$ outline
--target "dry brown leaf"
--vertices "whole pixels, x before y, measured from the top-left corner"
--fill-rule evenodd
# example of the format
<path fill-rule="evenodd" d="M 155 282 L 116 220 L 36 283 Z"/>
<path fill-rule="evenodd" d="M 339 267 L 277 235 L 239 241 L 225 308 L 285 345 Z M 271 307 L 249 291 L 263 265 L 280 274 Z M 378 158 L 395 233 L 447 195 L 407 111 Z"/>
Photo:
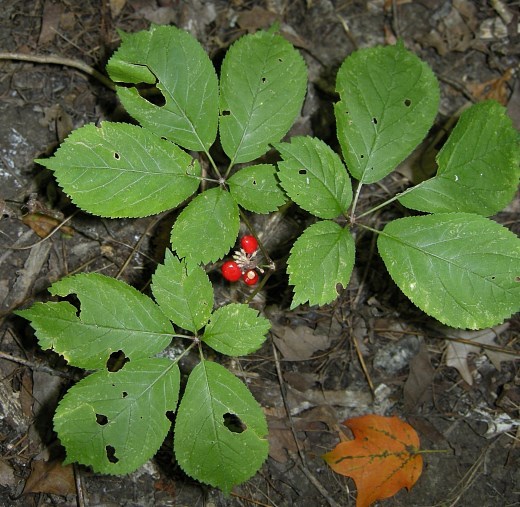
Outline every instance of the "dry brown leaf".
<path fill-rule="evenodd" d="M 116 18 L 120 13 L 125 6 L 126 4 L 126 0 L 111 0 L 109 1 L 111 16 L 112 18 Z"/>
<path fill-rule="evenodd" d="M 285 360 L 290 361 L 298 361 L 310 359 L 317 350 L 325 350 L 330 347 L 331 339 L 328 335 L 315 334 L 312 328 L 305 326 L 298 326 L 294 329 L 282 326 L 273 326 L 272 332 L 274 341 L 276 346 Z"/>
<path fill-rule="evenodd" d="M 46 238 L 62 221 L 57 219 L 57 218 L 40 213 L 30 213 L 23 216 L 22 221 L 25 225 L 29 226 L 40 238 Z M 74 235 L 74 229 L 68 226 L 62 226 L 60 230 L 62 234 L 69 236 Z"/>
<path fill-rule="evenodd" d="M 473 385 L 473 378 L 468 363 L 467 358 L 469 354 L 480 354 L 482 348 L 481 345 L 491 345 L 498 346 L 494 339 L 510 326 L 506 323 L 499 326 L 479 331 L 449 330 L 449 336 L 456 338 L 462 338 L 476 343 L 476 346 L 450 340 L 447 340 L 446 358 L 446 364 L 457 369 L 462 377 L 469 385 Z M 483 349 L 483 353 L 489 358 L 497 370 L 500 370 L 501 362 L 518 359 L 517 355 L 485 349 Z"/>
<path fill-rule="evenodd" d="M 63 9 L 63 4 L 60 2 L 55 3 L 49 0 L 47 0 L 44 5 L 40 33 L 38 41 L 38 45 L 44 45 L 52 42 L 57 32 L 59 26 L 59 22 Z"/>
<path fill-rule="evenodd" d="M 259 29 L 265 29 L 271 26 L 277 20 L 277 14 L 275 13 L 255 5 L 251 10 L 242 11 L 237 18 L 237 23 L 242 29 L 253 32 Z"/>
<path fill-rule="evenodd" d="M 71 465 L 62 466 L 61 461 L 53 461 L 49 462 L 43 461 L 33 461 L 31 467 L 31 474 L 27 480 L 22 494 L 35 493 L 43 493 L 54 494 L 63 496 L 76 493 L 73 469 Z"/>
<path fill-rule="evenodd" d="M 466 86 L 479 101 L 484 100 L 493 99 L 505 106 L 508 102 L 508 98 L 510 94 L 508 84 L 513 76 L 512 68 L 506 70 L 502 76 L 480 83 L 466 83 Z"/>
<path fill-rule="evenodd" d="M 408 412 L 420 404 L 425 402 L 430 395 L 431 398 L 431 387 L 433 380 L 435 371 L 431 364 L 428 349 L 425 343 L 423 342 L 418 353 L 410 360 L 410 372 L 403 389 L 404 397 L 404 409 Z"/>

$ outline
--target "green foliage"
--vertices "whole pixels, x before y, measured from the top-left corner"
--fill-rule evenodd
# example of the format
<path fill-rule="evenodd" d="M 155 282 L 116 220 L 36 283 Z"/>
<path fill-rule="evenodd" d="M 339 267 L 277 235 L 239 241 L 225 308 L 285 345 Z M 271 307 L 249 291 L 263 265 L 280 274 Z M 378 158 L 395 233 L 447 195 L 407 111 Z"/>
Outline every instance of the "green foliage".
<path fill-rule="evenodd" d="M 221 308 L 212 314 L 213 290 L 204 269 L 196 267 L 187 275 L 186 263 L 167 252 L 165 263 L 159 266 L 153 278 L 152 290 L 158 303 L 124 283 L 98 274 L 82 274 L 66 278 L 51 286 L 51 293 L 64 296 L 75 294 L 80 301 L 80 315 L 76 317 L 76 308 L 67 302 L 38 303 L 31 308 L 17 313 L 31 321 L 41 346 L 64 356 L 71 364 L 96 371 L 72 387 L 60 403 L 54 418 L 55 430 L 66 449 L 68 462 L 77 461 L 103 473 L 122 474 L 135 470 L 153 456 L 163 441 L 170 427 L 166 411 L 177 412 L 176 443 L 181 442 L 177 458 L 183 467 L 197 479 L 227 490 L 254 474 L 267 457 L 266 424 L 262 410 L 245 386 L 223 367 L 203 360 L 188 379 L 188 388 L 178 408 L 180 376 L 177 360 L 149 357 L 165 349 L 175 335 L 168 317 L 177 325 L 194 332 L 206 326 L 204 342 L 209 346 L 233 354 L 255 350 L 261 346 L 269 329 L 269 322 L 246 304 L 233 304 Z M 244 422 L 246 426 L 238 437 L 223 423 L 225 415 Z M 108 361 L 111 351 L 124 354 L 123 368 L 110 372 Z M 204 407 L 193 406 L 201 401 L 189 386 L 204 384 Z M 193 466 L 208 461 L 210 455 L 213 465 L 219 463 L 218 472 Z M 194 410 L 204 411 L 204 422 L 191 419 Z M 246 464 L 242 455 L 235 451 L 239 448 L 250 459 Z M 201 339 L 194 333 L 192 346 Z"/>
<path fill-rule="evenodd" d="M 491 101 L 472 106 L 462 116 L 437 157 L 437 175 L 361 214 L 355 213 L 364 185 L 380 181 L 417 147 L 433 124 L 439 103 L 439 85 L 430 68 L 400 42 L 396 46 L 362 49 L 347 57 L 339 69 L 336 86 L 340 99 L 335 106 L 337 133 L 343 159 L 321 140 L 300 136 L 281 143 L 302 107 L 307 85 L 305 61 L 294 47 L 274 30 L 244 36 L 229 48 L 222 65 L 220 81 L 206 52 L 192 36 L 175 27 L 157 26 L 135 34 L 121 34 L 122 43 L 106 67 L 124 107 L 140 125 L 104 122 L 98 127 L 89 124 L 73 132 L 51 158 L 38 161 L 53 171 L 59 183 L 79 208 L 104 217 L 139 217 L 179 208 L 171 233 L 171 249 L 152 277 L 151 291 L 156 301 L 121 282 L 96 274 L 80 274 L 55 283 L 50 290 L 54 296 L 77 296 L 79 309 L 67 301 L 40 303 L 17 313 L 31 321 L 41 346 L 59 353 L 72 365 L 94 371 L 66 393 L 55 415 L 55 429 L 66 448 L 68 461 L 77 461 L 105 473 L 125 473 L 136 469 L 154 454 L 170 429 L 166 412 L 176 412 L 174 451 L 179 464 L 190 476 L 227 492 L 256 473 L 268 455 L 264 414 L 244 384 L 223 367 L 204 358 L 205 348 L 230 356 L 252 353 L 262 345 L 270 323 L 246 304 L 231 303 L 213 311 L 213 287 L 206 273 L 236 245 L 241 216 L 250 228 L 246 212 L 275 213 L 288 198 L 319 220 L 305 229 L 290 251 L 286 267 L 294 293 L 291 309 L 300 304 L 323 305 L 332 302 L 349 282 L 355 261 L 355 239 L 361 229 L 378 235 L 378 249 L 392 278 L 410 300 L 429 315 L 453 327 L 480 328 L 499 323 L 520 308 L 520 248 L 517 236 L 488 218 L 508 204 L 517 189 L 519 175 L 519 137 L 501 105 Z M 186 354 L 196 347 L 201 361 L 190 374 L 179 403 L 180 379 L 178 360 L 154 358 L 172 341 L 189 340 Z M 397 219 L 378 230 L 366 221 L 372 212 L 396 200 L 408 208 L 428 214 Z M 254 253 L 242 267 L 271 271 L 275 263 Z M 211 154 L 217 135 L 228 162 L 218 166 Z M 126 360 L 116 372 L 109 364 L 116 354 Z M 270 163 L 272 146 L 282 158 L 276 165 Z M 349 173 L 357 182 L 353 193 Z"/>
<path fill-rule="evenodd" d="M 344 61 L 338 73 L 336 87 L 341 99 L 335 106 L 338 137 L 349 172 L 362 183 L 374 183 L 390 173 L 401 161 L 405 159 L 426 135 L 432 124 L 438 109 L 439 97 L 439 87 L 436 79 L 428 65 L 406 49 L 401 41 L 396 46 L 370 48 L 355 52 Z"/>
<path fill-rule="evenodd" d="M 399 199 L 404 206 L 426 212 L 433 213 L 457 211 L 475 213 L 486 216 L 490 216 L 504 208 L 512 199 L 517 189 L 520 175 L 520 154 L 517 143 L 518 135 L 503 107 L 492 101 L 487 101 L 475 105 L 463 113 L 448 140 L 437 156 L 438 171 L 436 176 L 418 185 Z"/>
<path fill-rule="evenodd" d="M 262 411 L 245 385 L 221 365 L 203 360 L 191 373 L 179 410 L 175 428 L 174 445 L 178 462 L 186 473 L 208 484 L 222 488 L 225 492 L 229 492 L 234 484 L 240 483 L 251 477 L 263 463 L 267 455 L 268 449 L 266 421 Z"/>
<path fill-rule="evenodd" d="M 440 213 L 431 215 L 403 218 L 389 223 L 383 230 L 378 239 L 378 248 L 388 270 L 397 285 L 419 308 L 447 325 L 472 329 L 480 329 L 493 326 L 500 323 L 518 309 L 520 302 L 520 284 L 517 277 L 520 272 L 520 243 L 514 234 L 495 222 L 475 214 L 461 213 Z"/>
<path fill-rule="evenodd" d="M 54 171 L 59 184 L 77 206 L 91 213 L 107 217 L 142 217 L 176 207 L 195 192 L 199 185 L 200 165 L 185 152 L 170 142 L 160 139 L 150 132 L 137 126 L 119 123 L 103 122 L 98 129 L 92 123 L 72 132 L 52 158 L 36 160 L 41 164 Z"/>
<path fill-rule="evenodd" d="M 163 106 L 156 105 L 140 94 L 138 87 L 116 86 L 117 94 L 126 110 L 145 128 L 187 149 L 198 151 L 207 151 L 215 141 L 218 121 L 218 80 L 212 63 L 198 41 L 185 31 L 169 26 L 153 26 L 147 31 L 142 31 L 132 35 L 122 34 L 122 44 L 107 64 L 107 70 L 111 78 L 116 82 L 138 85 L 142 83 L 155 86 L 165 102 Z"/>
<path fill-rule="evenodd" d="M 306 68 L 302 57 L 284 37 L 274 33 L 260 31 L 253 35 L 241 38 L 230 47 L 222 63 L 220 98 L 220 137 L 223 149 L 233 163 L 249 162 L 266 153 L 270 143 L 278 142 L 287 132 L 300 112 L 307 86 Z"/>
<path fill-rule="evenodd" d="M 355 250 L 354 240 L 348 229 L 344 228 L 332 221 L 321 221 L 312 225 L 301 235 L 292 248 L 287 268 L 290 283 L 295 287 L 293 300 L 291 308 L 307 301 L 311 304 L 322 305 L 334 300 L 337 296 L 337 284 L 347 287 L 354 264 Z"/>

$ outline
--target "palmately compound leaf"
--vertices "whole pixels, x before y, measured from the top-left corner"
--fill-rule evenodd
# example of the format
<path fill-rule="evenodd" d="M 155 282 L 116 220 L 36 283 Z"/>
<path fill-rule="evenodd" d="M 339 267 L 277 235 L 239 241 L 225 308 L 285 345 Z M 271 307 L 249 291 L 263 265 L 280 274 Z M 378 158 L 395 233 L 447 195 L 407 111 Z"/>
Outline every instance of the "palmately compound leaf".
<path fill-rule="evenodd" d="M 268 152 L 270 143 L 278 142 L 287 132 L 294 122 L 302 107 L 307 85 L 307 73 L 305 63 L 298 51 L 286 40 L 281 36 L 271 32 L 259 31 L 254 34 L 244 36 L 230 47 L 223 61 L 221 73 L 220 108 L 220 136 L 222 147 L 233 163 L 249 162 Z"/>
<path fill-rule="evenodd" d="M 188 275 L 185 260 L 180 261 L 167 249 L 164 264 L 158 266 L 153 276 L 151 289 L 155 299 L 166 316 L 177 326 L 195 333 L 207 324 L 213 307 L 213 288 L 205 271 L 199 267 L 194 268 Z"/>
<path fill-rule="evenodd" d="M 294 286 L 294 294 L 291 309 L 308 301 L 310 305 L 323 305 L 332 302 L 338 295 L 336 285 L 340 284 L 345 288 L 350 280 L 355 258 L 355 247 L 354 240 L 349 230 L 331 221 L 320 221 L 307 228 L 294 244 L 289 257 L 287 271 L 289 275 L 289 283 Z"/>
<path fill-rule="evenodd" d="M 225 368 L 217 363 L 203 361 L 194 368 L 189 377 L 185 392 L 178 409 L 175 427 L 174 444 L 176 458 L 182 469 L 189 475 L 200 481 L 222 489 L 225 493 L 229 493 L 232 487 L 247 480 L 260 468 L 268 455 L 267 425 L 262 409 L 244 384 Z"/>
<path fill-rule="evenodd" d="M 195 192 L 199 186 L 200 166 L 192 157 L 175 145 L 138 126 L 121 123 L 103 122 L 99 128 L 92 124 L 86 125 L 72 132 L 52 158 L 36 160 L 42 165 L 53 171 L 59 184 L 77 206 L 91 213 L 106 217 L 142 217 L 161 212 L 176 207 Z"/>
<path fill-rule="evenodd" d="M 107 64 L 107 72 L 114 81 L 129 84 L 155 84 L 165 105 L 156 105 L 140 94 L 136 87 L 117 86 L 117 94 L 128 113 L 139 121 L 141 125 L 187 149 L 206 152 L 216 139 L 218 120 L 218 80 L 213 66 L 208 56 L 198 41 L 189 33 L 171 26 L 152 26 L 149 30 L 123 36 L 122 44 Z"/>
<path fill-rule="evenodd" d="M 54 428 L 67 452 L 66 463 L 75 462 L 90 466 L 98 473 L 115 474 L 126 474 L 134 471 L 154 455 L 164 440 L 171 425 L 166 415 L 166 411 L 175 411 L 178 400 L 180 381 L 180 372 L 177 364 L 167 359 L 149 358 L 129 362 L 116 372 L 102 371 L 95 372 L 79 382 L 70 389 L 59 404 L 54 419 Z"/>
<path fill-rule="evenodd" d="M 286 200 L 285 196 L 279 185 L 276 175 L 276 169 L 273 165 L 267 164 L 260 164 L 243 168 L 238 171 L 227 180 L 231 194 L 238 204 L 250 211 L 261 214 L 269 213 L 277 210 Z"/>
<path fill-rule="evenodd" d="M 465 213 L 448 213 L 402 218 L 389 223 L 380 234 L 378 240 L 378 249 L 389 272 L 395 282 L 407 297 L 424 312 L 447 325 L 458 328 L 480 329 L 496 325 L 520 309 L 520 240 L 512 232 L 491 220 L 477 215 Z"/>
<path fill-rule="evenodd" d="M 189 270 L 195 264 L 214 262 L 224 256 L 234 244 L 239 230 L 239 214 L 238 207 L 229 192 L 217 187 L 205 191 L 197 196 L 181 213 L 174 224 L 171 235 L 172 247 L 180 258 L 185 258 Z"/>
<path fill-rule="evenodd" d="M 338 73 L 336 87 L 341 99 L 335 106 L 338 137 L 349 172 L 362 183 L 372 183 L 381 179 L 392 171 L 425 137 L 435 118 L 439 102 L 439 88 L 437 80 L 429 66 L 412 53 L 406 50 L 401 41 L 394 46 L 369 48 L 356 51 L 343 62 Z"/>
<path fill-rule="evenodd" d="M 132 361 L 161 352 L 170 343 L 173 332 L 172 325 L 159 308 L 150 298 L 123 282 L 100 274 L 90 273 L 67 277 L 53 284 L 49 290 L 54 295 L 67 296 L 75 293 L 80 303 L 80 311 L 68 302 L 59 302 L 37 303 L 29 309 L 18 311 L 17 314 L 30 320 L 42 348 L 54 350 L 61 355 L 72 365 L 91 370 L 104 368 L 112 352 L 122 351 L 126 357 Z"/>
<path fill-rule="evenodd" d="M 278 163 L 280 182 L 291 199 L 301 207 L 319 218 L 334 218 L 346 212 L 352 200 L 352 189 L 350 179 L 345 167 L 337 154 L 327 145 L 318 139 L 309 137 L 293 137 L 290 143 L 279 143 L 274 145 L 284 159 Z"/>
<path fill-rule="evenodd" d="M 246 355 L 259 349 L 265 340 L 265 336 L 270 328 L 270 323 L 266 318 L 259 316 L 257 311 L 244 304 L 229 304 L 216 310 L 211 317 L 210 321 L 206 327 L 202 339 L 206 344 L 215 350 L 223 354 L 234 356 Z"/>
<path fill-rule="evenodd" d="M 473 106 L 462 114 L 446 143 L 437 156 L 438 170 L 436 176 L 419 184 L 400 198 L 400 203 L 409 208 L 427 212 L 469 212 L 489 216 L 503 209 L 512 199 L 518 186 L 520 174 L 520 146 L 518 140 L 518 134 L 506 112 L 505 108 L 495 101 L 485 101 Z"/>

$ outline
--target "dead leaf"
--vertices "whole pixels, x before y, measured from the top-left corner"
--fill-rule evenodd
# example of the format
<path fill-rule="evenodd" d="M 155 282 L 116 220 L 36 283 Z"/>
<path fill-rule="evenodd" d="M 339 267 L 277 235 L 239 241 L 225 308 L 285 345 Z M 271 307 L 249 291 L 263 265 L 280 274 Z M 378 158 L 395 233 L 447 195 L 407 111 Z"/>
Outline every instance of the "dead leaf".
<path fill-rule="evenodd" d="M 277 18 L 277 14 L 275 13 L 255 5 L 251 10 L 243 11 L 238 15 L 237 23 L 242 29 L 253 32 L 259 29 L 265 29 L 271 26 Z"/>
<path fill-rule="evenodd" d="M 30 213 L 22 217 L 22 222 L 33 230 L 40 238 L 45 238 L 63 221 L 57 219 L 57 218 L 40 213 Z M 72 236 L 74 233 L 74 229 L 68 226 L 62 226 L 59 231 L 66 236 Z"/>
<path fill-rule="evenodd" d="M 449 335 L 454 338 L 462 338 L 466 340 L 470 340 L 478 345 L 473 346 L 465 343 L 447 340 L 446 359 L 446 365 L 457 369 L 462 377 L 469 385 L 473 385 L 473 378 L 467 360 L 467 355 L 473 353 L 478 355 L 481 351 L 481 345 L 491 345 L 498 346 L 494 339 L 509 327 L 508 322 L 499 326 L 479 331 L 449 330 Z M 482 353 L 486 354 L 497 370 L 500 370 L 501 362 L 518 359 L 518 355 L 484 349 Z"/>
<path fill-rule="evenodd" d="M 290 361 L 300 361 L 310 359 L 317 350 L 325 350 L 330 347 L 331 340 L 329 336 L 316 334 L 312 328 L 305 326 L 298 326 L 294 329 L 282 326 L 274 326 L 272 332 L 274 341 L 276 346 L 285 360 Z"/>
<path fill-rule="evenodd" d="M 385 417 L 373 414 L 346 420 L 342 423 L 353 432 L 354 440 L 340 442 L 333 451 L 327 453 L 323 457 L 330 467 L 337 473 L 353 478 L 358 492 L 357 496 L 356 507 L 367 507 L 378 500 L 391 497 L 404 487 L 410 490 L 421 475 L 423 462 L 422 457 L 419 453 L 420 444 L 418 435 L 410 425 L 396 417 Z"/>
<path fill-rule="evenodd" d="M 113 19 L 117 17 L 125 6 L 126 4 L 126 0 L 110 0 L 109 3 L 110 8 L 111 16 Z"/>
<path fill-rule="evenodd" d="M 410 372 L 403 389 L 404 399 L 404 409 L 408 412 L 420 404 L 424 403 L 431 394 L 431 387 L 433 380 L 435 371 L 431 364 L 427 346 L 422 342 L 419 351 L 410 361 Z"/>
<path fill-rule="evenodd" d="M 27 480 L 22 494 L 35 493 L 43 493 L 54 494 L 63 496 L 76 493 L 76 490 L 72 465 L 62 466 L 61 461 L 53 461 L 49 462 L 43 461 L 33 461 L 31 467 L 31 474 Z"/>
<path fill-rule="evenodd" d="M 63 4 L 60 2 L 55 3 L 49 0 L 47 0 L 44 5 L 40 33 L 38 41 L 39 46 L 52 42 L 57 32 L 59 26 L 59 22 L 63 9 Z"/>
<path fill-rule="evenodd" d="M 13 468 L 4 460 L 0 459 L 0 485 L 5 486 L 12 487 L 16 485 L 17 481 L 15 477 Z"/>
<path fill-rule="evenodd" d="M 512 68 L 508 68 L 502 76 L 480 83 L 466 83 L 466 86 L 478 101 L 484 100 L 493 99 L 505 106 L 508 102 L 509 92 L 508 82 L 512 79 L 513 75 Z"/>

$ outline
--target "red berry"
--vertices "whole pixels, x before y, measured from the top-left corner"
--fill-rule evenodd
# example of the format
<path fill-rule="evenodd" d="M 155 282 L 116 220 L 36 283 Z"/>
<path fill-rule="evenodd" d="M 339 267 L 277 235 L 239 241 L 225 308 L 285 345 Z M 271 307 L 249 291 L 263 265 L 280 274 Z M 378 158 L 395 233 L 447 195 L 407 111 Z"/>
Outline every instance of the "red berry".
<path fill-rule="evenodd" d="M 258 282 L 259 278 L 259 277 L 256 271 L 252 270 L 249 270 L 243 274 L 242 278 L 245 283 L 250 286 L 254 285 Z"/>
<path fill-rule="evenodd" d="M 238 281 L 242 276 L 242 271 L 238 265 L 235 261 L 227 261 L 221 266 L 221 271 L 224 278 L 229 281 L 234 282 Z"/>
<path fill-rule="evenodd" d="M 255 237 L 250 235 L 246 235 L 241 238 L 241 239 L 240 243 L 243 250 L 248 254 L 253 254 L 258 248 L 258 243 Z"/>

